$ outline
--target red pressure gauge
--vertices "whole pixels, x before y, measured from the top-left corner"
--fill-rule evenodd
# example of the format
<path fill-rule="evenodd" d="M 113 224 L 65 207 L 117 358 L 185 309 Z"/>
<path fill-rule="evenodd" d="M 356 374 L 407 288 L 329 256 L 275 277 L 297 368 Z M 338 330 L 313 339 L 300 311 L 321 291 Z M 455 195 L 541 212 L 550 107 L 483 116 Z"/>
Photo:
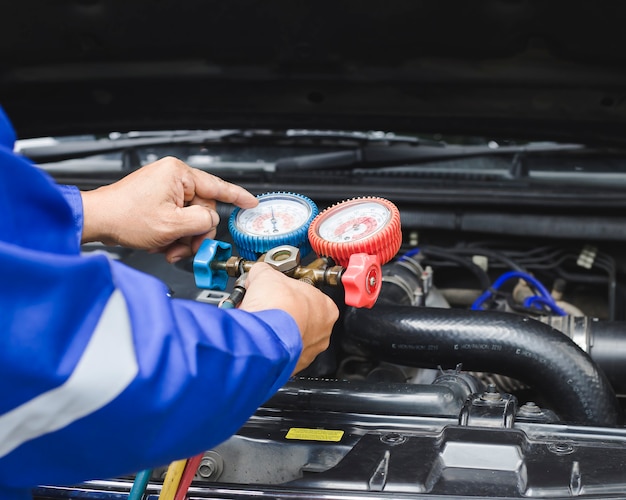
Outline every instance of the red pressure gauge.
<path fill-rule="evenodd" d="M 348 200 L 329 207 L 318 215 L 312 222 L 308 231 L 309 240 L 313 249 L 317 255 L 331 257 L 338 265 L 347 266 L 351 255 L 358 253 L 364 253 L 378 256 L 382 265 L 395 256 L 400 247 L 402 239 L 399 210 L 393 203 L 385 199 L 376 197 L 365 197 Z"/>
<path fill-rule="evenodd" d="M 402 239 L 399 211 L 395 205 L 386 199 L 375 197 L 365 197 L 344 201 L 328 208 L 315 217 L 309 228 L 308 235 L 311 246 L 317 255 L 332 258 L 337 264 L 347 268 L 342 278 L 346 294 L 346 303 L 360 307 L 372 307 L 378 296 L 382 282 L 381 266 L 393 258 L 399 250 Z"/>

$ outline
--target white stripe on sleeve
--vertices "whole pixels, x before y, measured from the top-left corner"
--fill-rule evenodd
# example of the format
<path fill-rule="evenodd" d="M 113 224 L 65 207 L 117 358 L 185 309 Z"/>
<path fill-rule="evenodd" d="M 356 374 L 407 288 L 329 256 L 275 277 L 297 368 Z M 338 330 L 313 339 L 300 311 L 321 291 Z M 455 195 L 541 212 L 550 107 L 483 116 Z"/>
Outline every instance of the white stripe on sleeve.
<path fill-rule="evenodd" d="M 96 411 L 111 402 L 129 386 L 138 373 L 138 365 L 134 350 L 131 325 L 125 300 L 120 290 L 115 290 L 110 297 L 89 342 L 70 377 L 60 386 L 44 393 L 0 416 L 0 458 L 5 456 L 25 442 L 58 430 Z"/>

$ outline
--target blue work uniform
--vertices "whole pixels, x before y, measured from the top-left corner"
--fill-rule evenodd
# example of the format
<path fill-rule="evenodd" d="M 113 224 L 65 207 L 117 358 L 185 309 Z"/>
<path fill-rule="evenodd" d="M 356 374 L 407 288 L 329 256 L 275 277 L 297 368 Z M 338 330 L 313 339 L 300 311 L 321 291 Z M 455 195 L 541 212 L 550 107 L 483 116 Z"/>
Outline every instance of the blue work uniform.
<path fill-rule="evenodd" d="M 83 211 L 80 194 L 75 187 L 60 186 L 29 161 L 13 152 L 15 135 L 6 115 L 0 111 L 0 395 L 0 499 L 28 499 L 33 486 L 44 484 L 73 484 L 89 479 L 111 477 L 161 465 L 202 452 L 228 438 L 290 377 L 302 348 L 300 335 L 294 319 L 284 311 L 270 310 L 253 314 L 238 310 L 222 310 L 209 305 L 168 297 L 164 283 L 100 254 L 80 255 Z"/>

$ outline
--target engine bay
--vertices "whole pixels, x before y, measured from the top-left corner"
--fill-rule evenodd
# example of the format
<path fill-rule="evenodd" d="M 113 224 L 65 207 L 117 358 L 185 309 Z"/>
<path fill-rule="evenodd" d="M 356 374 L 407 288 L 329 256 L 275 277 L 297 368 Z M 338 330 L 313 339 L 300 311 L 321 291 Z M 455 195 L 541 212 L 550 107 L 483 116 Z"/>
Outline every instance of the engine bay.
<path fill-rule="evenodd" d="M 453 496 L 565 498 L 620 494 L 626 487 L 620 468 L 626 459 L 623 414 L 626 392 L 623 263 L 620 241 L 513 235 L 519 228 L 512 219 L 509 231 L 460 231 L 423 226 L 404 203 L 399 205 L 403 231 L 399 249 L 382 267 L 381 285 L 376 303 L 370 309 L 345 306 L 342 286 L 322 287 L 342 309 L 328 350 L 266 402 L 234 437 L 205 453 L 189 491 L 190 498 L 246 498 L 258 494 L 273 498 L 326 498 L 330 491 L 338 499 L 368 494 L 368 498 Z M 205 302 L 213 308 L 227 297 L 236 281 L 230 276 L 225 291 L 198 289 L 194 284 L 192 259 L 169 265 L 158 255 L 117 247 L 85 245 L 84 252 L 104 252 L 130 266 L 157 276 L 167 284 L 172 296 Z M 129 491 L 133 477 L 91 482 L 70 489 L 74 498 L 87 498 L 95 492 Z M 159 492 L 166 467 L 153 470 L 147 493 Z M 40 487 L 36 498 L 58 498 L 67 488 Z M 223 222 L 216 238 L 230 246 L 235 238 Z M 221 206 L 222 221 L 232 218 L 231 207 Z M 303 265 L 317 258 L 313 253 L 302 260 Z"/>

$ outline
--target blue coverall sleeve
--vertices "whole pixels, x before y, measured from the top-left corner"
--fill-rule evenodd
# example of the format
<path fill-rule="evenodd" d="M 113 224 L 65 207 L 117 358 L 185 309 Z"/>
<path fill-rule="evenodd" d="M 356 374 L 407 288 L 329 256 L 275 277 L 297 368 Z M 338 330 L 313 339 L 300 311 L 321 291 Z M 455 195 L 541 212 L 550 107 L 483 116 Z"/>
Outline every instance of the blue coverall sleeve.
<path fill-rule="evenodd" d="M 204 304 L 168 298 L 164 285 L 158 280 L 101 256 L 92 256 L 79 272 L 68 257 L 60 264 L 65 279 L 75 279 L 69 275 L 86 273 L 95 285 L 91 287 L 78 277 L 78 288 L 61 287 L 57 299 L 49 305 L 56 308 L 53 323 L 62 322 L 67 314 L 77 319 L 60 324 L 75 331 L 63 334 L 58 326 L 37 324 L 34 330 L 12 335 L 14 349 L 1 349 L 4 364 L 21 359 L 24 364 L 18 378 L 33 377 L 42 388 L 35 391 L 12 391 L 16 400 L 0 418 L 0 455 L 0 481 L 7 486 L 26 487 L 41 484 L 72 483 L 94 477 L 108 477 L 169 463 L 173 459 L 194 455 L 223 441 L 236 431 L 256 409 L 286 381 L 294 369 L 301 347 L 298 328 L 290 316 L 280 311 L 266 311 L 254 315 L 238 310 L 223 310 Z M 19 347 L 18 343 L 38 335 L 49 337 L 38 346 Z M 22 429 L 24 421 L 36 422 L 40 428 Z"/>
<path fill-rule="evenodd" d="M 223 310 L 205 304 L 170 298 L 163 282 L 101 255 L 81 256 L 76 234 L 83 211 L 66 203 L 67 196 L 45 175 L 0 143 L 0 210 L 7 216 L 0 219 L 0 355 L 0 494 L 1 498 L 22 498 L 27 489 L 40 484 L 70 484 L 95 477 L 110 477 L 168 463 L 174 459 L 191 456 L 211 447 L 231 436 L 259 406 L 288 379 L 302 350 L 299 329 L 290 315 L 276 309 L 253 314 L 238 310 Z"/>
<path fill-rule="evenodd" d="M 58 185 L 57 187 L 65 199 L 73 214 L 73 222 L 76 239 L 79 245 L 82 237 L 83 219 L 83 211 L 82 198 L 79 190 L 76 186 L 64 185 Z"/>

